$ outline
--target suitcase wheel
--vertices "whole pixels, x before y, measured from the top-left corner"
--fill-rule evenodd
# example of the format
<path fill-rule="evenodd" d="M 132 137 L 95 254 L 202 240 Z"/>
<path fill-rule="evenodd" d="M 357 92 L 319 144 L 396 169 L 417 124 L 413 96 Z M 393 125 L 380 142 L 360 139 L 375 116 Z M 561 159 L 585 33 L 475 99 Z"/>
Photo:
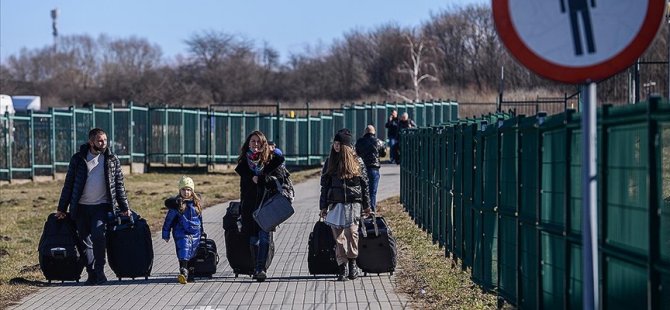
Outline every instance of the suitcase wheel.
<path fill-rule="evenodd" d="M 118 280 L 119 281 L 123 280 L 119 277 Z"/>
<path fill-rule="evenodd" d="M 392 277 L 394 272 L 392 271 L 391 271 L 390 274 Z"/>
<path fill-rule="evenodd" d="M 148 276 L 145 276 L 145 280 L 148 280 Z"/>
<path fill-rule="evenodd" d="M 235 274 L 235 278 L 237 278 L 239 276 L 236 272 Z"/>
<path fill-rule="evenodd" d="M 367 276 L 367 272 L 364 272 L 364 276 L 368 277 Z"/>

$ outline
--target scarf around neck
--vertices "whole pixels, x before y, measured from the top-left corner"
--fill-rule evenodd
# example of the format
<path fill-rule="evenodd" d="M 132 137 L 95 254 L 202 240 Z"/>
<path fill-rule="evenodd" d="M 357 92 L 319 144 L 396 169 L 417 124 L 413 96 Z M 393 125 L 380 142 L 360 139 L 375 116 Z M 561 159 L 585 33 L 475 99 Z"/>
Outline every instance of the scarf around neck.
<path fill-rule="evenodd" d="M 254 175 L 258 176 L 259 175 L 261 174 L 264 167 L 264 164 L 260 162 L 260 152 L 258 152 L 254 153 L 253 151 L 249 150 L 248 150 L 246 154 L 248 166 L 253 171 Z"/>

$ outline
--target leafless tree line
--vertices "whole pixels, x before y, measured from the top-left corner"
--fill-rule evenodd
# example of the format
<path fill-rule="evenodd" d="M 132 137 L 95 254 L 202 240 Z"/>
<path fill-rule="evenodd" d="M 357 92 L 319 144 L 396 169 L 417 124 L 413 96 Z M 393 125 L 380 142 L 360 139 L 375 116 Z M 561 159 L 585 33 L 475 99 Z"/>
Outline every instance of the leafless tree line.
<path fill-rule="evenodd" d="M 328 46 L 312 46 L 299 53 L 291 54 L 283 64 L 278 51 L 265 42 L 258 44 L 250 39 L 216 30 L 197 33 L 185 40 L 188 53 L 168 60 L 164 58 L 160 47 L 143 38 L 111 38 L 105 35 L 95 38 L 85 35 L 62 36 L 57 45 L 23 51 L 9 57 L 0 67 L 0 92 L 8 94 L 34 94 L 43 96 L 48 105 L 75 105 L 129 101 L 152 105 L 178 105 L 191 106 L 262 101 L 302 101 L 325 100 L 339 102 L 374 97 L 384 100 L 428 100 L 444 95 L 444 89 L 470 89 L 476 92 L 495 92 L 500 82 L 500 68 L 505 67 L 505 89 L 545 89 L 560 92 L 573 91 L 575 86 L 555 83 L 539 77 L 516 63 L 503 46 L 497 36 L 489 8 L 481 4 L 463 7 L 456 7 L 434 14 L 420 26 L 408 28 L 392 24 L 381 25 L 369 31 L 357 30 L 349 31 Z M 667 60 L 667 26 L 644 56 L 653 60 Z M 615 93 L 619 83 L 604 83 L 600 92 L 604 94 Z"/>

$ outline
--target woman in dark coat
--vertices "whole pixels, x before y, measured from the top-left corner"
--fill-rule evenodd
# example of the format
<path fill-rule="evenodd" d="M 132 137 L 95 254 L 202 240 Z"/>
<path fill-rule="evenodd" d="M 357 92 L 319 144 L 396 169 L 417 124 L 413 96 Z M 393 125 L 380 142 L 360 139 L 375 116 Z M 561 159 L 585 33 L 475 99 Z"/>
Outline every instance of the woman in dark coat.
<path fill-rule="evenodd" d="M 329 156 L 323 167 L 320 183 L 321 187 L 320 198 L 321 217 L 325 217 L 325 222 L 330 226 L 336 242 L 336 257 L 338 265 L 338 281 L 345 281 L 347 277 L 352 280 L 357 278 L 358 274 L 355 261 L 358 255 L 358 224 L 361 213 L 370 214 L 370 200 L 367 174 L 363 160 L 357 156 L 352 144 L 352 137 L 347 129 L 342 129 L 335 135 Z"/>
<path fill-rule="evenodd" d="M 280 183 L 284 195 L 291 200 L 293 199 L 293 191 L 288 172 L 283 165 L 284 157 L 272 152 L 269 147 L 265 135 L 259 131 L 253 131 L 246 139 L 240 150 L 240 154 L 238 158 L 238 164 L 235 170 L 240 176 L 241 213 L 242 221 L 242 231 L 250 235 L 250 243 L 253 247 L 256 260 L 256 266 L 253 278 L 260 282 L 266 280 L 266 261 L 268 256 L 270 239 L 270 232 L 263 231 L 254 220 L 252 215 L 262 202 L 264 197 L 270 197 L 277 192 L 276 178 Z"/>

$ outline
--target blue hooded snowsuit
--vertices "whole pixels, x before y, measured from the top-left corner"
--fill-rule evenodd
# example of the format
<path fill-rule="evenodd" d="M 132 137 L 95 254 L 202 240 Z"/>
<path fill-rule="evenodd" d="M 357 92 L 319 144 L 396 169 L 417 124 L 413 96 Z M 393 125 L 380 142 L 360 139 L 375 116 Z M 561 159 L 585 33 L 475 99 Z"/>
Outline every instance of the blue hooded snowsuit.
<path fill-rule="evenodd" d="M 171 229 L 176 248 L 176 252 L 179 260 L 189 260 L 195 255 L 200 241 L 202 226 L 202 217 L 197 212 L 193 200 L 185 200 L 186 206 L 182 214 L 179 210 L 179 206 L 183 199 L 179 196 L 165 199 L 165 205 L 168 209 L 162 231 L 162 239 L 169 239 L 169 234 Z"/>

